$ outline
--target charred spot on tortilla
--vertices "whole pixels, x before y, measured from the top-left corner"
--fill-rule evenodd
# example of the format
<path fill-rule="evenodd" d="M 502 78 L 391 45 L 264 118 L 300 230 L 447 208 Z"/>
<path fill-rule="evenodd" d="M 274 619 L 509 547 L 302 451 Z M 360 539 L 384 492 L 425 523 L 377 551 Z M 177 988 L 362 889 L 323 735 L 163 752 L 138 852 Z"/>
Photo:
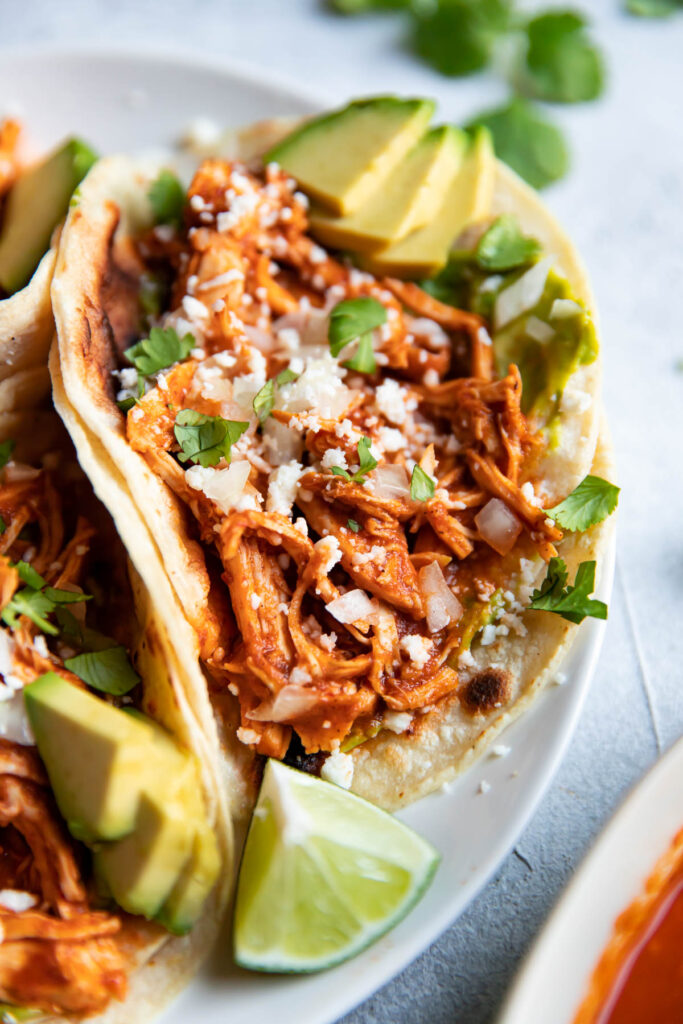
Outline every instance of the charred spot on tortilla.
<path fill-rule="evenodd" d="M 511 680 L 510 675 L 506 670 L 489 668 L 478 673 L 467 682 L 460 691 L 461 702 L 470 714 L 475 715 L 487 714 L 504 705 L 509 698 L 511 689 Z"/>

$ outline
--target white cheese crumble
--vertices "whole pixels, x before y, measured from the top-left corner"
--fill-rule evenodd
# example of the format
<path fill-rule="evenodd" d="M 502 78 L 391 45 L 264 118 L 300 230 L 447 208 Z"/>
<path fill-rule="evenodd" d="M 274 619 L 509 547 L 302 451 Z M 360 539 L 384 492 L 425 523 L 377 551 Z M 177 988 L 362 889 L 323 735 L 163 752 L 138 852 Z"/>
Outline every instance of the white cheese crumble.
<path fill-rule="evenodd" d="M 353 777 L 354 766 L 352 757 L 348 754 L 337 751 L 329 755 L 324 762 L 320 774 L 322 779 L 345 789 L 350 789 Z"/>
<path fill-rule="evenodd" d="M 246 745 L 253 745 L 258 743 L 260 739 L 259 733 L 252 729 L 244 727 L 239 727 L 236 734 L 239 741 Z"/>
<path fill-rule="evenodd" d="M 341 448 L 330 448 L 325 451 L 321 460 L 321 464 L 324 469 L 331 469 L 336 466 L 344 469 L 348 469 L 345 453 Z"/>
<path fill-rule="evenodd" d="M 416 408 L 418 402 L 396 381 L 390 377 L 376 389 L 375 398 L 377 406 L 386 419 L 397 426 L 405 423 L 409 412 Z"/>
<path fill-rule="evenodd" d="M 412 714 L 405 712 L 401 712 L 388 710 L 384 712 L 382 723 L 383 727 L 397 734 L 405 732 L 410 726 L 412 722 Z"/>
<path fill-rule="evenodd" d="M 329 574 L 333 567 L 341 561 L 342 555 L 341 549 L 337 538 L 333 536 L 328 536 L 322 538 L 315 543 L 314 548 L 317 552 L 321 553 L 325 560 L 321 565 L 321 572 L 325 574 Z"/>
<path fill-rule="evenodd" d="M 419 668 L 422 668 L 430 659 L 434 644 L 431 639 L 415 634 L 403 636 L 400 642 L 400 647 L 408 656 L 411 662 Z"/>
<path fill-rule="evenodd" d="M 262 600 L 258 594 L 254 593 L 250 595 L 250 605 L 253 610 L 256 610 L 261 606 Z"/>
<path fill-rule="evenodd" d="M 296 459 L 279 466 L 270 474 L 266 504 L 266 510 L 271 513 L 278 513 L 287 517 L 291 516 L 292 507 L 296 497 L 299 479 L 304 471 L 304 467 Z"/>
<path fill-rule="evenodd" d="M 504 744 L 497 744 L 491 747 L 491 752 L 493 756 L 501 758 L 506 757 L 510 753 L 511 747 Z"/>
<path fill-rule="evenodd" d="M 7 909 L 16 913 L 20 913 L 30 909 L 37 905 L 38 901 L 37 897 L 29 892 L 12 889 L 0 889 L 0 904 Z"/>
<path fill-rule="evenodd" d="M 487 781 L 482 779 L 479 784 L 478 793 L 483 795 L 489 792 L 491 788 L 491 784 Z"/>

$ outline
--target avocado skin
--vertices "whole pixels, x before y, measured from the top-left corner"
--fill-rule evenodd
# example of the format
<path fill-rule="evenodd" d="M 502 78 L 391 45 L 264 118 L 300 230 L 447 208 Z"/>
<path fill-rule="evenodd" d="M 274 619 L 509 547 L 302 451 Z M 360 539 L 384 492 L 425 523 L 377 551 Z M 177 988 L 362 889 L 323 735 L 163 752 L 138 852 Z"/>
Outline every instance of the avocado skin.
<path fill-rule="evenodd" d="M 42 257 L 49 247 L 53 230 L 66 215 L 73 192 L 97 159 L 95 152 L 83 141 L 72 137 L 41 162 L 22 173 L 11 189 L 6 201 L 0 236 L 0 288 L 10 296 L 28 283 Z"/>

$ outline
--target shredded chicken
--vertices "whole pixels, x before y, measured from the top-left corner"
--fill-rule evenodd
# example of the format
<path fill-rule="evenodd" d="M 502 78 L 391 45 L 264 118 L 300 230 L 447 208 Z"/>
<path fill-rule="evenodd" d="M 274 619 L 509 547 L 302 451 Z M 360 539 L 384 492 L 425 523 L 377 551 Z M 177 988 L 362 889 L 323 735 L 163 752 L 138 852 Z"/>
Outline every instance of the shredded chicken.
<path fill-rule="evenodd" d="M 212 650 L 205 635 L 201 654 L 216 687 L 228 689 L 239 698 L 242 719 L 238 737 L 262 753 L 283 758 L 295 733 L 306 752 L 327 752 L 377 731 L 385 708 L 417 710 L 459 690 L 455 657 L 469 642 L 501 581 L 500 558 L 479 533 L 475 518 L 492 497 L 500 499 L 524 525 L 506 567 L 539 553 L 549 560 L 561 533 L 529 495 L 527 484 L 544 441 L 521 409 L 522 382 L 515 364 L 499 377 L 485 319 L 436 300 L 416 284 L 373 277 L 330 255 L 307 234 L 306 200 L 276 164 L 257 173 L 238 163 L 210 159 L 202 164 L 191 186 L 184 230 L 165 245 L 153 232 L 138 241 L 141 255 L 172 268 L 174 283 L 166 324 L 195 334 L 195 353 L 154 382 L 127 417 L 127 440 L 190 509 L 209 562 L 219 559 L 222 573 L 213 588 L 228 593 L 237 627 Z M 386 322 L 373 332 L 374 371 L 362 374 L 345 365 L 354 349 L 331 361 L 328 346 L 329 312 L 340 300 L 374 297 L 386 310 Z M 199 468 L 180 460 L 174 420 L 180 408 L 250 424 L 227 459 Z M 466 612 L 430 634 L 418 570 L 434 563 Z M 252 400 L 272 380 L 272 409 L 262 423 L 253 415 Z M 409 482 L 416 463 L 426 476 L 431 492 L 413 499 Z M 372 466 L 363 468 L 359 443 L 371 444 Z M 299 380 L 274 382 L 286 368 Z"/>

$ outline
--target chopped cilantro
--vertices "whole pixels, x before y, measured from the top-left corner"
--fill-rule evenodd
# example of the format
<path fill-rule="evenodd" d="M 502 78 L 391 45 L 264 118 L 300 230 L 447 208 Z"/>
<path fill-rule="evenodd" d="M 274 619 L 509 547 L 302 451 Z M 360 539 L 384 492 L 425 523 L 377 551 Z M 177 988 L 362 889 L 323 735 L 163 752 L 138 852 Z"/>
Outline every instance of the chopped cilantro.
<path fill-rule="evenodd" d="M 329 6 L 334 10 L 343 14 L 354 14 L 385 10 L 396 10 L 409 8 L 413 0 L 329 0 Z"/>
<path fill-rule="evenodd" d="M 0 517 L 0 535 L 4 534 L 6 531 L 6 524 L 4 519 L 1 514 Z"/>
<path fill-rule="evenodd" d="M 276 377 L 268 380 L 255 396 L 252 405 L 254 412 L 262 425 L 274 409 L 276 388 L 297 380 L 299 375 L 288 368 L 279 373 Z"/>
<path fill-rule="evenodd" d="M 533 105 L 523 98 L 516 97 L 505 106 L 484 112 L 470 122 L 468 129 L 481 126 L 485 127 L 491 132 L 497 156 L 505 162 L 535 188 L 540 189 L 562 177 L 567 171 L 569 164 L 569 154 L 564 138 L 559 128 L 544 118 Z"/>
<path fill-rule="evenodd" d="M 522 232 L 517 219 L 513 214 L 504 214 L 497 218 L 482 236 L 476 248 L 476 262 L 481 269 L 492 271 L 506 271 L 529 264 L 541 252 L 541 246 L 536 239 L 526 236 Z"/>
<path fill-rule="evenodd" d="M 128 693 L 141 680 L 130 663 L 126 649 L 119 644 L 102 650 L 84 652 L 65 660 L 65 666 L 88 685 L 103 692 L 114 695 L 122 695 Z"/>
<path fill-rule="evenodd" d="M 127 398 L 116 402 L 119 409 L 125 414 L 136 404 L 136 399 L 131 396 Z"/>
<path fill-rule="evenodd" d="M 148 196 L 154 215 L 157 224 L 172 224 L 177 227 L 181 224 L 183 211 L 186 201 L 186 193 L 177 177 L 169 169 L 163 169 L 156 180 L 152 183 L 148 191 Z"/>
<path fill-rule="evenodd" d="M 371 438 L 364 436 L 358 441 L 357 448 L 359 459 L 359 470 L 352 475 L 346 470 L 339 466 L 332 466 L 332 473 L 342 477 L 351 482 L 362 483 L 369 472 L 371 472 L 378 464 L 377 460 L 373 457 L 370 450 L 371 446 Z"/>
<path fill-rule="evenodd" d="M 521 84 L 525 91 L 539 99 L 556 102 L 580 102 L 595 99 L 602 91 L 604 83 L 604 70 L 601 54 L 587 36 L 585 19 L 574 11 L 550 11 L 530 20 L 527 26 L 528 46 Z"/>
<path fill-rule="evenodd" d="M 11 457 L 16 444 L 15 440 L 9 439 L 0 443 L 0 468 L 3 468 L 7 464 Z"/>
<path fill-rule="evenodd" d="M 414 18 L 412 39 L 415 50 L 430 65 L 443 74 L 451 76 L 465 76 L 484 68 L 490 61 L 495 43 L 500 34 L 507 29 L 510 21 L 510 0 L 437 0 L 431 3 L 414 4 L 412 9 Z"/>
<path fill-rule="evenodd" d="M 182 450 L 178 455 L 181 462 L 191 461 L 205 467 L 215 466 L 223 457 L 229 464 L 231 456 L 231 447 L 249 426 L 248 422 L 226 420 L 219 416 L 208 416 L 190 409 L 180 410 L 176 416 L 174 430 L 175 436 Z"/>
<path fill-rule="evenodd" d="M 420 466 L 416 464 L 411 475 L 410 494 L 412 500 L 424 502 L 433 497 L 435 492 L 435 485 L 433 480 Z"/>
<path fill-rule="evenodd" d="M 347 526 L 352 532 L 357 533 L 360 531 L 360 524 L 353 519 L 347 519 Z"/>
<path fill-rule="evenodd" d="M 606 620 L 608 611 L 606 603 L 589 597 L 594 590 L 596 564 L 594 560 L 580 563 L 575 578 L 574 585 L 567 586 L 568 573 L 565 562 L 560 557 L 552 557 L 549 563 L 546 577 L 540 589 L 534 590 L 531 599 L 530 608 L 534 610 L 545 610 L 559 615 L 573 623 L 578 624 L 587 616 Z"/>
<path fill-rule="evenodd" d="M 620 490 L 617 486 L 597 476 L 587 475 L 575 489 L 561 502 L 552 508 L 545 510 L 548 516 L 552 518 L 565 529 L 571 531 L 583 531 L 607 518 L 616 507 Z"/>
<path fill-rule="evenodd" d="M 13 631 L 18 623 L 18 618 L 23 615 L 27 617 L 44 632 L 50 635 L 57 635 L 60 631 L 54 624 L 48 621 L 47 616 L 55 612 L 59 606 L 91 600 L 91 596 L 48 586 L 44 578 L 39 574 L 25 560 L 12 564 L 25 586 L 17 591 L 3 609 L 1 618 Z"/>
<path fill-rule="evenodd" d="M 156 327 L 151 330 L 148 338 L 142 339 L 132 346 L 125 350 L 124 355 L 134 365 L 138 372 L 138 384 L 140 396 L 144 393 L 144 378 L 169 367 L 177 362 L 186 358 L 195 346 L 195 338 L 188 332 L 181 340 L 173 327 L 163 329 Z"/>
<path fill-rule="evenodd" d="M 361 297 L 340 302 L 331 310 L 328 333 L 328 337 L 331 354 L 336 357 L 349 344 L 358 338 L 359 346 L 356 355 L 347 365 L 362 372 L 372 373 L 375 369 L 375 361 L 373 352 L 371 331 L 385 323 L 387 319 L 386 309 L 379 301 L 371 297 Z"/>

